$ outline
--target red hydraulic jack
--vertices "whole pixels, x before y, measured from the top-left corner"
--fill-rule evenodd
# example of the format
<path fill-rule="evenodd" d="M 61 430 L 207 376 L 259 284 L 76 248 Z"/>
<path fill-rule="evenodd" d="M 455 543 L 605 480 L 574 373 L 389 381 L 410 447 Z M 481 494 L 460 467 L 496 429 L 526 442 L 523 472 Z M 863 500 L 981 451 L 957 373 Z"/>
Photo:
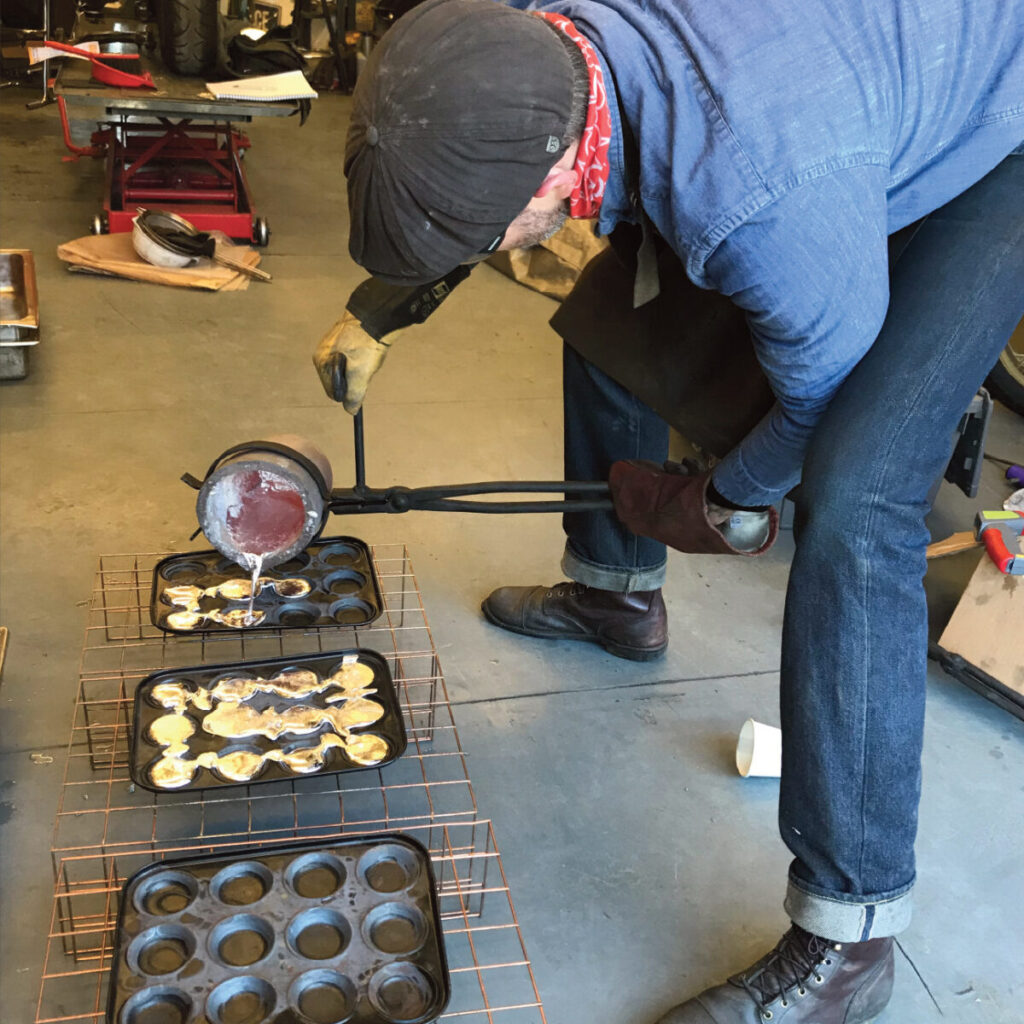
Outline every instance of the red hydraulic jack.
<path fill-rule="evenodd" d="M 195 123 L 194 118 L 155 114 L 150 121 L 120 114 L 100 123 L 87 148 L 72 144 L 64 96 L 58 96 L 65 143 L 73 155 L 64 160 L 76 160 L 83 156 L 106 159 L 106 187 L 102 215 L 94 218 L 93 233 L 129 232 L 139 208 L 157 207 L 182 216 L 202 231 L 222 231 L 232 239 L 250 241 L 262 246 L 269 242 L 269 229 L 264 218 L 255 215 L 250 191 L 242 165 L 243 152 L 251 145 L 249 138 L 226 121 Z"/>

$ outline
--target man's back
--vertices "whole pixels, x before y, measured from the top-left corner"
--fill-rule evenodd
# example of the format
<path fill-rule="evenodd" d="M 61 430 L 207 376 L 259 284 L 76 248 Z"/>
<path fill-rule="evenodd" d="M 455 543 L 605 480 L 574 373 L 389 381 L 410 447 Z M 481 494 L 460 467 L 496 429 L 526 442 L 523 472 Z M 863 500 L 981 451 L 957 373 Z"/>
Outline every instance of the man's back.
<path fill-rule="evenodd" d="M 1024 0 L 763 0 L 556 0 L 541 7 L 567 14 L 604 57 L 623 111 L 640 147 L 639 195 L 645 214 L 677 253 L 694 283 L 724 294 L 745 311 L 758 357 L 779 402 L 776 408 L 717 469 L 716 487 L 740 504 L 767 504 L 796 483 L 812 432 L 835 392 L 873 343 L 889 308 L 887 234 L 939 208 L 981 179 L 1024 140 Z M 627 170 L 613 146 L 612 170 L 600 216 L 601 231 L 636 217 L 623 182 Z"/>
<path fill-rule="evenodd" d="M 703 216 L 677 208 L 674 219 L 688 222 L 697 236 L 708 229 L 711 220 L 743 214 L 736 206 L 763 205 L 812 177 L 844 167 L 869 164 L 885 171 L 890 232 L 943 204 L 983 175 L 1024 138 L 1024 0 L 765 0 L 755 4 L 745 0 L 559 0 L 534 6 L 565 12 L 592 38 L 610 64 L 623 101 L 649 162 L 641 171 L 648 192 L 663 191 L 667 181 L 693 184 L 689 197 L 704 206 Z"/>

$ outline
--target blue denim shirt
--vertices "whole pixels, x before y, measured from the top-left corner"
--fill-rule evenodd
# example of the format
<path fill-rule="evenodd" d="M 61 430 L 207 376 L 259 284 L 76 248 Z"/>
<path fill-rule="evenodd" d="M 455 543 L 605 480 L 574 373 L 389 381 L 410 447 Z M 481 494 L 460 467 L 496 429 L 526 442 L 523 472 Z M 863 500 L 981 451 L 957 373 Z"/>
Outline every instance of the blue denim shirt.
<path fill-rule="evenodd" d="M 745 310 L 757 353 L 778 400 L 771 414 L 715 469 L 715 485 L 725 496 L 743 505 L 774 502 L 798 481 L 805 448 L 830 399 L 876 338 L 888 305 L 887 235 L 950 201 L 990 171 L 1024 139 L 1024 0 L 643 0 L 510 0 L 515 7 L 556 11 L 571 18 L 597 49 L 640 148 L 639 197 L 646 214 L 682 260 L 695 284 L 721 292 Z M 597 229 L 602 233 L 638 217 L 628 195 L 618 106 L 613 100 L 612 169 Z"/>

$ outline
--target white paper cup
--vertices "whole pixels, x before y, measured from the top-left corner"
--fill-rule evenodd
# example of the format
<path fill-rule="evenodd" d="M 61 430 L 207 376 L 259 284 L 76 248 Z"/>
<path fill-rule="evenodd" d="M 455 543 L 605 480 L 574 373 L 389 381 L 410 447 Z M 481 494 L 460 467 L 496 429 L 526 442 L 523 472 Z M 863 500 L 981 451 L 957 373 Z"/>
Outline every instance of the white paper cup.
<path fill-rule="evenodd" d="M 748 718 L 741 728 L 736 749 L 736 764 L 739 774 L 744 777 L 781 777 L 782 734 L 780 729 Z"/>

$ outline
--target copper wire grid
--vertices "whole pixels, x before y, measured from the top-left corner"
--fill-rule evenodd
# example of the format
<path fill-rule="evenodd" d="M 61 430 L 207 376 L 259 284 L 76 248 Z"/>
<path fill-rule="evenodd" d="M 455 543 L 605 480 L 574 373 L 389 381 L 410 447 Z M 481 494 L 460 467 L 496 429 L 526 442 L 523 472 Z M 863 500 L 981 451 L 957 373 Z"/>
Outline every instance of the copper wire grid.
<path fill-rule="evenodd" d="M 134 871 L 151 861 L 305 839 L 323 839 L 399 829 L 416 836 L 430 849 L 438 878 L 453 985 L 453 999 L 443 1019 L 469 1018 L 511 1024 L 546 1022 L 489 821 L 480 820 L 444 679 L 405 545 L 388 545 L 372 549 L 385 604 L 380 618 L 372 624 L 178 636 L 160 631 L 150 623 L 149 605 L 153 568 L 163 554 L 101 556 L 90 606 L 65 773 L 51 850 L 56 885 L 36 1023 L 102 1020 L 120 886 Z M 374 649 L 388 661 L 403 710 L 410 745 L 401 759 L 383 768 L 197 791 L 153 793 L 133 785 L 128 772 L 133 695 L 138 682 L 151 672 L 172 668 L 328 652 L 357 646 Z"/>
<path fill-rule="evenodd" d="M 91 601 L 78 692 L 52 846 L 55 876 L 63 858 L 91 852 L 110 853 L 147 850 L 154 856 L 188 846 L 215 849 L 252 841 L 271 842 L 333 834 L 339 828 L 385 830 L 423 823 L 476 818 L 476 802 L 422 601 L 405 548 L 397 544 L 373 552 L 385 603 L 381 618 L 366 627 L 318 627 L 178 636 L 160 631 L 149 622 L 149 600 L 153 568 L 161 556 L 103 556 Z M 356 646 L 374 649 L 388 661 L 403 711 L 410 746 L 403 757 L 387 767 L 344 774 L 328 774 L 203 791 L 152 793 L 133 786 L 128 771 L 134 689 L 144 677 L 155 670 L 342 650 Z"/>
<path fill-rule="evenodd" d="M 438 885 L 439 901 L 452 985 L 452 998 L 441 1021 L 465 1021 L 469 1024 L 547 1024 L 490 822 L 480 819 L 470 822 L 420 826 L 402 829 L 428 845 Z M 101 1024 L 105 1018 L 108 978 L 113 961 L 120 890 L 129 876 L 153 859 L 147 852 L 110 856 L 96 854 L 63 860 L 55 891 L 35 1024 Z M 191 847 L 184 851 L 166 851 L 190 855 L 202 852 Z"/>

